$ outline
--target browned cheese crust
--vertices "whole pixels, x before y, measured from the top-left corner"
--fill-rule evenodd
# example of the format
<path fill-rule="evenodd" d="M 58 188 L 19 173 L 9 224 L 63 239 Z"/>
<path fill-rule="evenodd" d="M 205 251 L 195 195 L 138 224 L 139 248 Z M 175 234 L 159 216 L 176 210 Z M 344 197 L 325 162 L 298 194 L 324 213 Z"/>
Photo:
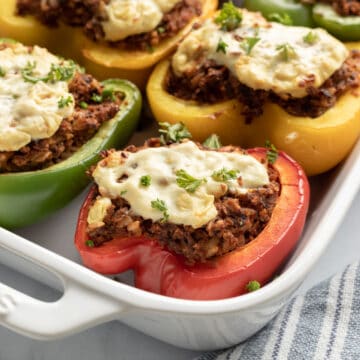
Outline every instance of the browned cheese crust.
<path fill-rule="evenodd" d="M 97 42 L 104 42 L 104 32 L 101 22 L 107 19 L 104 11 L 104 7 L 110 0 L 87 0 L 83 1 L 75 0 L 49 0 L 45 1 L 37 0 L 17 0 L 17 13 L 22 16 L 29 15 L 33 15 L 44 24 L 51 27 L 57 26 L 61 22 L 74 26 L 82 26 L 86 35 L 93 40 Z M 152 31 L 136 35 L 128 36 L 125 40 L 107 43 L 112 46 L 134 50 L 144 50 L 151 51 L 152 47 L 158 45 L 160 41 L 174 36 L 191 21 L 194 17 L 201 15 L 201 2 L 198 0 L 182 0 L 170 11 L 164 15 L 160 24 Z"/>
<path fill-rule="evenodd" d="M 112 205 L 104 220 L 104 226 L 92 230 L 88 230 L 89 238 L 94 242 L 95 246 L 99 246 L 103 243 L 117 237 L 126 237 L 143 236 L 155 239 L 164 247 L 177 254 L 182 254 L 189 265 L 200 262 L 204 262 L 227 253 L 244 245 L 256 238 L 269 221 L 280 192 L 280 185 L 277 171 L 270 165 L 268 165 L 268 172 L 271 184 L 250 191 L 246 194 L 236 195 L 229 192 L 214 200 L 218 213 L 216 217 L 205 225 L 196 229 L 190 226 L 173 224 L 168 222 L 154 222 L 133 214 L 129 204 L 123 197 L 112 201 Z M 129 146 L 125 151 L 136 152 L 147 147 L 156 147 L 161 146 L 159 139 L 151 139 L 142 147 Z M 244 153 L 243 149 L 233 146 L 227 146 L 216 150 L 222 152 L 239 152 Z M 208 148 L 198 144 L 199 148 L 208 152 Z"/>
<path fill-rule="evenodd" d="M 69 85 L 69 90 L 75 98 L 75 109 L 72 115 L 63 120 L 58 130 L 52 137 L 31 142 L 17 151 L 10 151 L 0 152 L 0 173 L 28 171 L 43 169 L 64 160 L 70 156 L 93 136 L 97 131 L 102 123 L 114 117 L 119 110 L 120 98 L 115 101 L 107 100 L 101 103 L 95 103 L 92 99 L 92 95 L 101 95 L 103 90 L 102 85 L 90 75 L 77 72 Z M 88 104 L 86 110 L 81 107 L 82 101 Z"/>
<path fill-rule="evenodd" d="M 192 100 L 202 103 L 214 103 L 225 100 L 233 99 L 237 99 L 244 105 L 242 114 L 249 123 L 252 119 L 262 114 L 264 104 L 269 101 L 280 105 L 284 110 L 293 115 L 297 116 L 317 118 L 318 117 L 335 105 L 338 98 L 350 89 L 358 87 L 360 83 L 360 51 L 353 50 L 340 69 L 335 72 L 321 87 L 317 88 L 312 86 L 314 79 L 309 73 L 308 80 L 299 85 L 306 88 L 308 95 L 303 98 L 294 98 L 289 95 L 287 98 L 281 97 L 271 91 L 259 90 L 255 90 L 239 82 L 237 78 L 231 74 L 229 70 L 224 66 L 218 65 L 212 60 L 207 60 L 199 67 L 185 73 L 181 77 L 177 77 L 171 69 L 167 75 L 165 83 L 165 88 L 167 92 L 179 98 L 187 100 Z"/>

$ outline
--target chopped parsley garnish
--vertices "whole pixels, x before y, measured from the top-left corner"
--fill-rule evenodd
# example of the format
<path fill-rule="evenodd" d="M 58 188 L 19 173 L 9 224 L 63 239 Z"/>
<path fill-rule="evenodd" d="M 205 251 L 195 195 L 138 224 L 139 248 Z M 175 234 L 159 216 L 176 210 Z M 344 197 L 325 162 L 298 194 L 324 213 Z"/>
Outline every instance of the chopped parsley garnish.
<path fill-rule="evenodd" d="M 63 108 L 69 106 L 72 102 L 73 104 L 73 99 L 71 95 L 70 95 L 66 97 L 61 97 L 59 101 L 58 102 L 58 106 L 59 108 Z"/>
<path fill-rule="evenodd" d="M 248 292 L 252 292 L 257 290 L 261 288 L 261 284 L 257 281 L 255 280 L 251 280 L 253 281 L 248 281 L 250 282 L 246 285 L 246 289 Z"/>
<path fill-rule="evenodd" d="M 140 185 L 146 187 L 150 186 L 151 184 L 151 176 L 149 175 L 143 175 L 145 176 L 141 176 L 140 181 Z"/>
<path fill-rule="evenodd" d="M 312 31 L 311 31 L 307 33 L 308 34 L 303 37 L 304 42 L 309 44 L 311 45 L 315 43 L 318 39 L 318 35 Z"/>
<path fill-rule="evenodd" d="M 47 76 L 46 80 L 43 81 L 48 82 L 67 81 L 69 80 L 73 77 L 77 67 L 76 63 L 70 60 L 65 64 L 59 65 L 61 64 L 52 64 L 51 67 L 50 71 Z"/>
<path fill-rule="evenodd" d="M 28 61 L 25 67 L 21 70 L 21 74 L 24 80 L 28 82 L 35 83 L 39 81 L 41 81 L 41 79 L 33 77 L 33 71 L 36 67 L 36 63 L 35 61 L 33 62 Z"/>
<path fill-rule="evenodd" d="M 230 31 L 234 30 L 240 26 L 242 19 L 242 14 L 236 6 L 230 1 L 231 2 L 224 3 L 221 10 L 219 14 L 215 19 L 215 23 L 220 25 L 222 30 L 225 31 Z"/>
<path fill-rule="evenodd" d="M 228 46 L 229 45 L 225 42 L 220 38 L 220 39 L 217 46 L 216 51 L 217 52 L 222 52 L 222 53 L 226 54 L 226 50 Z"/>
<path fill-rule="evenodd" d="M 286 43 L 279 45 L 276 48 L 280 53 L 284 61 L 288 61 L 290 58 L 294 57 L 296 53 L 294 49 L 290 44 Z"/>
<path fill-rule="evenodd" d="M 285 25 L 293 25 L 293 21 L 291 17 L 290 17 L 288 13 L 270 13 L 267 17 L 268 20 L 273 22 L 277 22 L 282 24 Z"/>
<path fill-rule="evenodd" d="M 127 190 L 124 190 L 120 192 L 120 196 L 122 197 L 123 196 L 127 193 Z"/>
<path fill-rule="evenodd" d="M 241 47 L 246 53 L 248 56 L 251 52 L 251 51 L 256 44 L 260 41 L 260 38 L 258 37 L 246 37 L 240 44 Z"/>
<path fill-rule="evenodd" d="M 101 103 L 107 100 L 114 101 L 116 101 L 116 98 L 114 90 L 110 88 L 105 88 L 102 92 L 101 94 L 93 93 L 91 97 L 91 100 L 96 103 Z"/>
<path fill-rule="evenodd" d="M 233 180 L 237 178 L 238 171 L 236 170 L 229 170 L 225 168 L 223 168 L 221 169 L 216 171 L 215 170 L 211 176 L 214 180 L 220 182 L 224 182 L 229 180 Z"/>
<path fill-rule="evenodd" d="M 159 130 L 159 131 L 161 135 L 160 140 L 162 144 L 174 143 L 178 143 L 181 139 L 191 138 L 191 134 L 190 133 L 183 123 L 177 123 L 172 125 L 169 123 L 165 122 L 161 122 L 158 124 L 162 127 Z"/>
<path fill-rule="evenodd" d="M 89 108 L 88 107 L 88 105 L 85 101 L 81 101 L 79 104 L 80 108 L 85 109 Z"/>
<path fill-rule="evenodd" d="M 0 77 L 4 77 L 6 74 L 5 70 L 4 69 L 0 67 Z"/>
<path fill-rule="evenodd" d="M 68 61 L 68 63 L 62 65 L 58 64 L 52 64 L 49 72 L 46 76 L 42 77 L 35 77 L 33 74 L 34 70 L 36 67 L 36 61 L 32 62 L 28 61 L 26 65 L 21 71 L 22 76 L 24 80 L 28 82 L 35 83 L 42 81 L 48 83 L 54 83 L 60 81 L 67 81 L 71 79 L 74 75 L 76 68 L 77 70 L 77 65 L 72 61 Z"/>
<path fill-rule="evenodd" d="M 98 94 L 93 93 L 91 97 L 91 100 L 96 103 L 101 103 L 103 100 L 102 96 Z"/>
<path fill-rule="evenodd" d="M 166 29 L 164 27 L 160 26 L 156 29 L 159 34 L 164 33 Z"/>
<path fill-rule="evenodd" d="M 192 176 L 182 169 L 181 169 L 177 171 L 176 172 L 176 177 L 177 175 L 176 181 L 179 186 L 183 188 L 188 192 L 192 193 L 196 191 L 196 190 L 202 183 L 206 182 L 206 179 L 199 179 Z"/>
<path fill-rule="evenodd" d="M 113 102 L 116 101 L 116 98 L 114 90 L 109 88 L 105 88 L 102 93 L 101 95 L 102 97 L 102 101 L 109 100 Z"/>
<path fill-rule="evenodd" d="M 86 246 L 89 247 L 94 247 L 95 245 L 93 241 L 91 240 L 87 240 L 85 243 Z"/>
<path fill-rule="evenodd" d="M 167 221 L 169 217 L 168 210 L 166 205 L 164 201 L 159 199 L 151 201 L 151 207 L 158 210 L 163 213 L 163 218 L 160 220 L 163 222 Z"/>
<path fill-rule="evenodd" d="M 203 145 L 209 148 L 216 149 L 220 148 L 222 145 L 220 141 L 219 136 L 215 134 L 211 134 L 203 143 Z"/>
<path fill-rule="evenodd" d="M 268 161 L 270 164 L 274 164 L 278 157 L 278 151 L 276 147 L 268 140 L 266 140 L 265 145 L 266 148 L 268 149 L 267 152 L 266 156 Z"/>

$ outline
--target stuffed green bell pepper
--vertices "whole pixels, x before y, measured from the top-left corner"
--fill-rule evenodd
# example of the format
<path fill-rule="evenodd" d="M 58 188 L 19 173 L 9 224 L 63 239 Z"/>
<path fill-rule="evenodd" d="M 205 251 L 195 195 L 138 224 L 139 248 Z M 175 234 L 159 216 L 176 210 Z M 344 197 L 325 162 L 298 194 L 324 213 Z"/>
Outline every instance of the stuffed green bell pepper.
<path fill-rule="evenodd" d="M 282 22 L 291 21 L 293 25 L 298 25 L 310 27 L 319 26 L 325 29 L 334 36 L 343 41 L 360 41 L 360 4 L 358 0 L 349 0 L 345 1 L 341 0 L 244 0 L 244 6 L 248 9 L 254 11 L 260 11 L 268 20 Z M 287 25 L 291 25 L 289 22 Z"/>
<path fill-rule="evenodd" d="M 309 4 L 304 4 L 298 0 L 244 0 L 244 7 L 252 11 L 260 11 L 268 20 L 273 21 L 281 22 L 287 25 L 292 25 L 312 27 L 314 26 L 314 22 L 312 16 L 312 8 Z"/>
<path fill-rule="evenodd" d="M 346 41 L 360 41 L 360 5 L 359 1 L 351 0 L 347 2 L 339 1 L 321 1 L 316 3 L 313 8 L 313 17 L 317 25 L 324 28 L 329 32 L 341 40 Z"/>
<path fill-rule="evenodd" d="M 90 179 L 86 174 L 87 169 L 99 159 L 99 153 L 106 149 L 124 145 L 136 127 L 141 107 L 141 96 L 137 88 L 130 82 L 111 78 L 101 83 L 85 72 L 72 61 L 60 58 L 37 46 L 29 47 L 2 39 L 0 43 L 0 105 L 1 109 L 0 128 L 0 226 L 8 228 L 19 227 L 34 223 L 64 206 L 86 186 Z"/>

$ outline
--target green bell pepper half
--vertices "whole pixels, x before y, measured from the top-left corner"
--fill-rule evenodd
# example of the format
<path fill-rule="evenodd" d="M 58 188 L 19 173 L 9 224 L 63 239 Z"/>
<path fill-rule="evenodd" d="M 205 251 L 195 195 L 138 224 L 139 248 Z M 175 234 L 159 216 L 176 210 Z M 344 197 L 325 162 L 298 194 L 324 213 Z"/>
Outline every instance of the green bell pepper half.
<path fill-rule="evenodd" d="M 264 17 L 271 20 L 271 14 L 278 14 L 282 17 L 286 13 L 291 19 L 294 25 L 299 26 L 314 27 L 314 22 L 312 16 L 312 6 L 303 4 L 298 1 L 294 0 L 244 0 L 244 7 L 252 11 L 258 11 L 262 13 Z"/>
<path fill-rule="evenodd" d="M 331 5 L 327 4 L 316 4 L 313 8 L 313 17 L 318 26 L 322 27 L 339 39 L 345 41 L 356 41 L 360 40 L 360 16 L 342 16 L 338 15 Z"/>
<path fill-rule="evenodd" d="M 99 154 L 102 150 L 125 145 L 131 135 L 136 128 L 141 108 L 141 95 L 136 86 L 126 80 L 110 79 L 103 82 L 104 88 L 110 88 L 125 95 L 124 99 L 116 116 L 102 125 L 96 135 L 92 138 L 66 160 L 42 170 L 17 173 L 10 173 L 0 174 L 0 226 L 11 229 L 31 224 L 38 221 L 48 215 L 63 207 L 69 202 L 90 182 L 90 178 L 86 174 L 86 170 L 92 165 L 99 161 Z"/>

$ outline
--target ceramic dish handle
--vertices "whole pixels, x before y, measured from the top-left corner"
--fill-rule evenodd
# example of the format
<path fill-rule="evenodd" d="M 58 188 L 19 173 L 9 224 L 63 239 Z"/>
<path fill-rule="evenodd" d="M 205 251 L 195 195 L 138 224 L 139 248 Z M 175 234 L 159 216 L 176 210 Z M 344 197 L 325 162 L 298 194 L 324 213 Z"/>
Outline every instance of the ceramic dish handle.
<path fill-rule="evenodd" d="M 65 336 L 89 327 L 115 318 L 117 314 L 125 309 L 125 305 L 114 299 L 102 295 L 92 287 L 87 285 L 92 283 L 81 266 L 57 255 L 0 227 L 0 247 L 30 261 L 55 274 L 62 282 L 64 290 L 63 296 L 56 302 L 44 302 L 31 297 L 0 282 L 0 324 L 24 335 L 39 339 L 51 339 Z M 82 282 L 77 281 L 81 274 Z"/>

